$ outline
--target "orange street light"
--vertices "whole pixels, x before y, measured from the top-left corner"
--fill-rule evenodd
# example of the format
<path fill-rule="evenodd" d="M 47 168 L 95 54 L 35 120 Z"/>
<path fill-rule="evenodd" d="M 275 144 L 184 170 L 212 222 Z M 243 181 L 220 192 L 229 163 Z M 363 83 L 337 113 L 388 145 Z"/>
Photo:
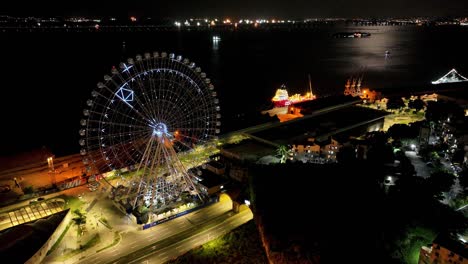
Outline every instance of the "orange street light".
<path fill-rule="evenodd" d="M 52 176 L 52 184 L 56 184 L 55 174 L 55 170 L 53 160 L 53 158 L 55 157 L 51 156 L 47 158 L 48 165 L 49 169 L 49 172 L 53 173 Z"/>
<path fill-rule="evenodd" d="M 53 159 L 53 157 L 48 157 L 47 160 L 49 168 L 49 169 L 54 170 Z"/>

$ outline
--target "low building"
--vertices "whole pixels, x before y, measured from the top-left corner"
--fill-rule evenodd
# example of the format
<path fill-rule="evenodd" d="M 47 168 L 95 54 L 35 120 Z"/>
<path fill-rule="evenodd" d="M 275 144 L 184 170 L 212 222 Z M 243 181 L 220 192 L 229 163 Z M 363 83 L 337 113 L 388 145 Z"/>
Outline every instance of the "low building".
<path fill-rule="evenodd" d="M 441 233 L 435 239 L 430 247 L 422 247 L 420 251 L 419 264 L 468 264 L 468 244 L 466 240 L 459 234 L 455 234 Z"/>
<path fill-rule="evenodd" d="M 306 143 L 298 144 L 292 144 L 289 152 L 290 160 L 300 160 L 304 162 L 319 163 L 332 162 L 336 162 L 336 155 L 342 145 L 335 139 L 331 138 L 326 139 L 319 142 L 314 139 L 316 138 L 308 138 Z"/>
<path fill-rule="evenodd" d="M 424 102 L 433 101 L 437 101 L 438 97 L 438 95 L 434 93 L 432 94 L 425 94 L 420 96 L 420 99 L 424 101 Z"/>
<path fill-rule="evenodd" d="M 335 162 L 337 161 L 337 154 L 342 145 L 336 140 L 332 138 L 330 138 L 323 142 L 321 142 L 322 147 L 321 150 L 322 154 L 325 155 L 325 158 L 330 161 Z"/>
<path fill-rule="evenodd" d="M 223 175 L 225 172 L 226 166 L 222 163 L 218 161 L 214 160 L 209 161 L 211 162 L 206 163 L 206 169 L 218 175 Z"/>
<path fill-rule="evenodd" d="M 374 90 L 367 89 L 363 89 L 360 97 L 364 102 L 365 103 L 367 102 L 372 103 L 376 101 L 381 99 L 382 97 L 382 93 Z"/>
<path fill-rule="evenodd" d="M 224 189 L 224 185 L 229 181 L 224 177 L 216 174 L 211 171 L 204 169 L 200 169 L 200 173 L 196 177 L 199 182 L 202 186 L 202 187 L 210 196 Z"/>
<path fill-rule="evenodd" d="M 233 179 L 239 182 L 247 182 L 248 180 L 248 170 L 246 167 L 240 166 L 232 166 L 229 171 L 229 176 Z"/>

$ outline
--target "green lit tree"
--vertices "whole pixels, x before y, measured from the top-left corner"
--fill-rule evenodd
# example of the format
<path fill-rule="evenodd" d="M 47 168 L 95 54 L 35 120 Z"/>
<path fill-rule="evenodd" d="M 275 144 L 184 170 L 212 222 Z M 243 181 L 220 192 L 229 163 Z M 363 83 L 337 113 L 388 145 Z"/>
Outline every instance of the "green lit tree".
<path fill-rule="evenodd" d="M 288 150 L 286 146 L 284 145 L 280 145 L 277 149 L 277 155 L 280 156 L 280 163 L 285 163 L 286 161 L 287 156 L 288 154 Z"/>

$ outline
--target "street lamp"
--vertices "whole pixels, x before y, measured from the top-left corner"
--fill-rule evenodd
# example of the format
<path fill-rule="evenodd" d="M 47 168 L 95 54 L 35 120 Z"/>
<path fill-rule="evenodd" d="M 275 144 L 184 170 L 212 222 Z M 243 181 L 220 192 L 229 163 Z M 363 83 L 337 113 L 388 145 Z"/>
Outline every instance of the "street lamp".
<path fill-rule="evenodd" d="M 47 160 L 49 168 L 49 172 L 50 171 L 54 172 L 55 171 L 53 161 L 53 156 L 49 157 L 48 156 Z"/>
<path fill-rule="evenodd" d="M 55 170 L 53 160 L 53 158 L 55 157 L 51 156 L 47 158 L 48 165 L 49 169 L 49 173 L 54 173 L 50 176 L 52 176 L 52 184 L 54 185 L 56 184 L 55 175 Z"/>

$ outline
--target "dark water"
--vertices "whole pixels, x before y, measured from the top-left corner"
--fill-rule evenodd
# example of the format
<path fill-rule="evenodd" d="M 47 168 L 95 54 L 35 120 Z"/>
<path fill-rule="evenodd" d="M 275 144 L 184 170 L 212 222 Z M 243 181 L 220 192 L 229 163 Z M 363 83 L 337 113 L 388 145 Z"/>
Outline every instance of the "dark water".
<path fill-rule="evenodd" d="M 187 57 L 202 67 L 217 88 L 223 115 L 223 132 L 247 126 L 244 119 L 252 113 L 268 107 L 276 89 L 282 84 L 286 85 L 291 93 L 305 92 L 308 86 L 307 74 L 311 75 L 313 90 L 319 97 L 342 92 L 346 80 L 351 74 L 364 74 L 364 85 L 372 88 L 389 89 L 393 87 L 426 85 L 455 67 L 463 75 L 468 75 L 468 27 L 425 27 L 403 26 L 342 27 L 331 26 L 302 32 L 185 32 L 105 33 L 0 33 L 0 51 L 2 62 L 0 67 L 2 128 L 0 147 L 3 155 L 38 147 L 45 145 L 58 155 L 77 152 L 79 121 L 86 101 L 98 81 L 123 59 L 148 51 L 168 51 Z M 364 31 L 372 34 L 371 38 L 351 39 L 339 39 L 330 37 L 334 33 L 344 31 Z M 220 36 L 221 40 L 217 45 L 211 40 L 214 35 Z M 385 58 L 387 49 L 391 54 Z"/>

